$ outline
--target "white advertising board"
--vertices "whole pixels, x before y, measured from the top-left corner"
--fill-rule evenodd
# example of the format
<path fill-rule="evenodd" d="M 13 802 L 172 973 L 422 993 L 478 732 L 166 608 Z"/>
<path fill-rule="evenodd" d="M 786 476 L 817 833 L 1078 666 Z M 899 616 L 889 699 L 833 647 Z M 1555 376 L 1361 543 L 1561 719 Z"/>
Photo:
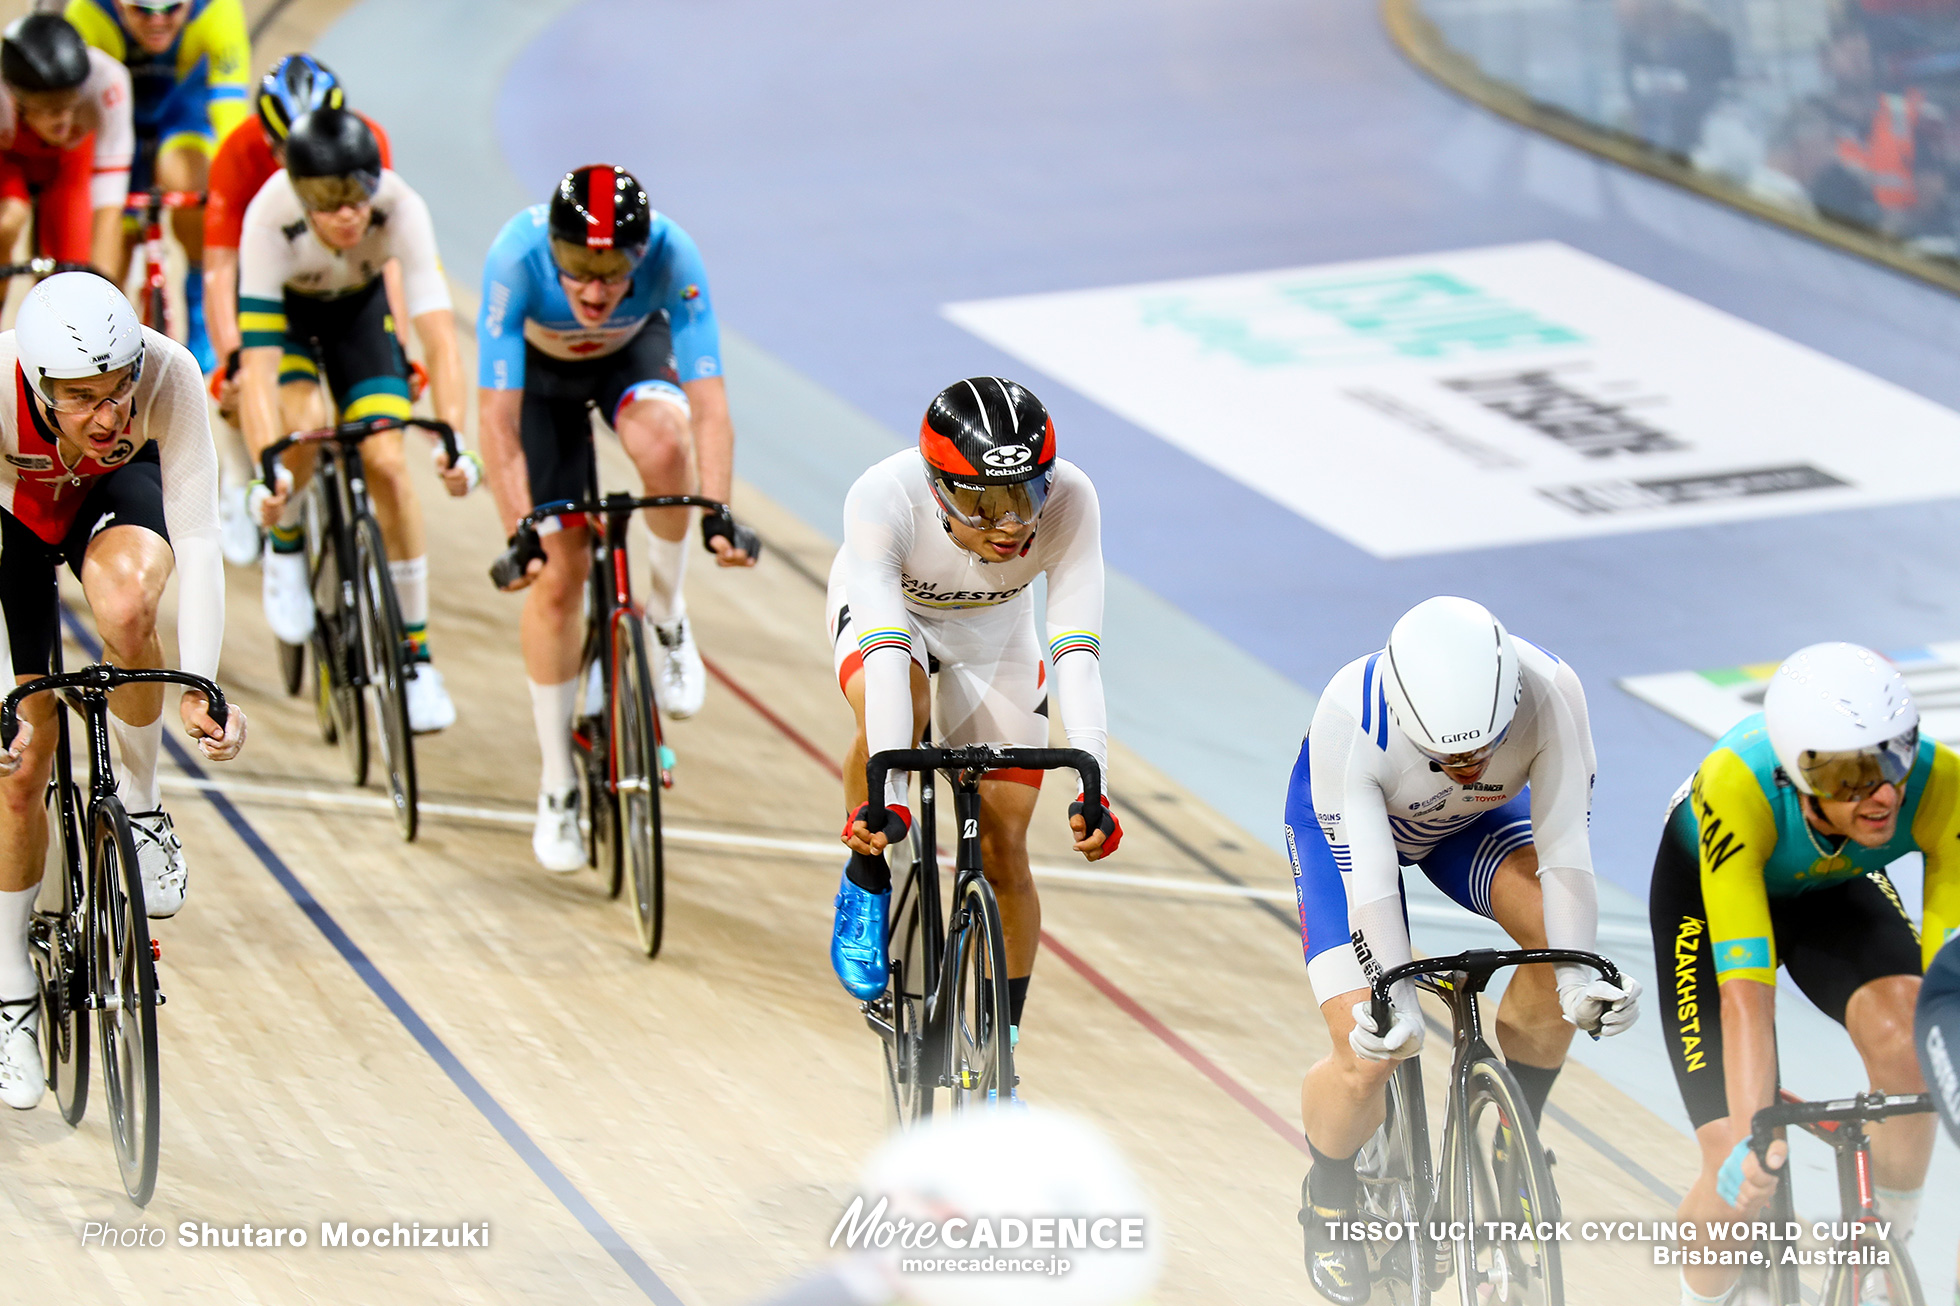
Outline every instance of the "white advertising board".
<path fill-rule="evenodd" d="M 1625 691 L 1716 739 L 1749 714 L 1761 710 L 1765 690 L 1778 662 L 1768 662 L 1729 668 L 1661 673 L 1623 678 L 1618 682 Z M 1943 742 L 1960 747 L 1960 642 L 1945 642 L 1912 649 L 1880 650 L 1900 671 L 1921 714 L 1922 730 Z"/>
<path fill-rule="evenodd" d="M 1401 557 L 1960 495 L 1960 415 L 1848 365 L 1562 244 L 1536 243 L 1191 280 L 953 304 L 943 310 L 950 320 L 1214 468 L 1379 557 Z"/>

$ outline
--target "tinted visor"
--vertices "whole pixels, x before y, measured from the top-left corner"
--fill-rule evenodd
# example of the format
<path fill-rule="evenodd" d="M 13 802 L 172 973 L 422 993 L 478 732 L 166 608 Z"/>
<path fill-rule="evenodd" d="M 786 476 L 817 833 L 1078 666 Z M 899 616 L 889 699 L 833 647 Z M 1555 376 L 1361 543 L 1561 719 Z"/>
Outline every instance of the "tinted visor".
<path fill-rule="evenodd" d="M 971 528 L 983 530 L 1011 528 L 1016 525 L 1032 525 L 1039 514 L 1048 495 L 1051 476 L 1046 474 L 1014 484 L 982 486 L 956 482 L 934 471 L 931 481 L 935 497 L 948 516 Z"/>
<path fill-rule="evenodd" d="M 1479 767 L 1486 763 L 1508 735 L 1508 726 L 1486 745 L 1468 752 L 1443 754 L 1418 746 L 1418 750 L 1438 764 L 1452 770 L 1467 770 Z"/>
<path fill-rule="evenodd" d="M 1808 750 L 1799 754 L 1799 762 L 1804 778 L 1816 796 L 1833 801 L 1860 802 L 1885 784 L 1902 785 L 1912 771 L 1917 751 L 1918 731 L 1916 727 L 1904 735 L 1881 745 L 1861 750 L 1826 752 Z"/>
<path fill-rule="evenodd" d="M 581 282 L 597 281 L 612 284 L 624 281 L 631 276 L 643 251 L 614 248 L 594 248 L 554 238 L 550 242 L 554 263 L 562 274 L 574 281 Z"/>
<path fill-rule="evenodd" d="M 334 212 L 346 207 L 363 205 L 371 202 L 380 185 L 380 174 L 361 171 L 337 176 L 291 178 L 292 185 L 304 208 L 313 212 Z"/>

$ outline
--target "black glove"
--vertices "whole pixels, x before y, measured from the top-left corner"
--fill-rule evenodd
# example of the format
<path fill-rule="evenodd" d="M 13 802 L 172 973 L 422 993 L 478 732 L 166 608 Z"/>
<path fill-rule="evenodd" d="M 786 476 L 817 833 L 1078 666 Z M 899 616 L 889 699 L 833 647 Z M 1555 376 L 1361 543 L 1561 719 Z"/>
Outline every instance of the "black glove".
<path fill-rule="evenodd" d="M 712 540 L 718 536 L 726 538 L 734 549 L 744 553 L 752 561 L 759 560 L 762 548 L 761 541 L 753 530 L 737 523 L 725 505 L 718 512 L 704 513 L 701 524 L 704 547 L 712 552 Z"/>
<path fill-rule="evenodd" d="M 240 349 L 234 349 L 229 352 L 224 361 L 223 375 L 225 381 L 229 382 L 236 378 L 240 365 Z"/>
<path fill-rule="evenodd" d="M 524 577 L 533 559 L 542 560 L 546 556 L 540 537 L 534 529 L 520 528 L 509 540 L 507 548 L 490 566 L 490 577 L 499 590 L 503 590 Z"/>

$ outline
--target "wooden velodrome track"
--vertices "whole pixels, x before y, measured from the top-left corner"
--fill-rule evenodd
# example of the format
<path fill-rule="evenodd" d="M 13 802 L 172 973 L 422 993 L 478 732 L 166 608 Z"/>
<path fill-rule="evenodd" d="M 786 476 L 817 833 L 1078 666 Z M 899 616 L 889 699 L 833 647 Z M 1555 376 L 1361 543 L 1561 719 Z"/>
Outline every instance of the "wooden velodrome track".
<path fill-rule="evenodd" d="M 450 502 L 424 477 L 432 540 L 433 642 L 461 711 L 455 729 L 418 741 L 425 826 L 417 844 L 401 844 L 377 794 L 348 787 L 338 753 L 319 742 L 309 703 L 283 696 L 253 571 L 232 571 L 224 683 L 251 716 L 244 757 L 194 774 L 167 765 L 166 795 L 194 869 L 188 909 L 161 925 L 164 1140 L 157 1196 L 140 1212 L 121 1195 L 99 1096 L 77 1131 L 51 1108 L 0 1118 L 0 1218 L 8 1226 L 7 1301 L 745 1301 L 816 1262 L 884 1122 L 876 1042 L 830 973 L 825 947 L 839 859 L 836 767 L 851 726 L 821 633 L 827 540 L 777 504 L 738 488 L 738 511 L 762 530 L 772 552 L 755 572 L 722 573 L 691 559 L 689 602 L 715 677 L 701 716 L 671 729 L 681 779 L 667 797 L 669 901 L 666 951 L 652 964 L 637 953 L 627 907 L 607 900 L 596 875 L 548 876 L 527 846 L 537 763 L 516 641 L 517 600 L 494 594 L 484 574 L 500 538 L 488 494 Z M 1311 1301 L 1300 1262 L 1298 1082 L 1324 1043 L 1301 964 L 1283 861 L 1114 743 L 1111 769 L 1129 835 L 1119 857 L 1094 870 L 1066 852 L 1060 783 L 1046 790 L 1033 830 L 1048 932 L 1019 1063 L 1028 1097 L 1098 1119 L 1133 1159 L 1156 1197 L 1168 1256 L 1161 1302 Z M 1568 1217 L 1665 1218 L 1693 1172 L 1689 1141 L 1590 1071 L 1574 1065 L 1557 1086 L 1547 1132 Z M 1674 1292 L 1644 1244 L 1568 1248 L 1569 1301 L 1652 1303 Z M 320 1248 L 318 1224 L 489 1224 L 488 1249 L 433 1252 Z M 182 1221 L 307 1228 L 305 1250 L 178 1248 Z M 261 64 L 323 31 L 337 4 L 286 6 L 258 48 Z M 86 1222 L 167 1230 L 167 1246 L 108 1250 L 81 1246 Z M 601 444 L 609 481 L 628 483 L 617 447 Z M 1432 1103 L 1440 1100 L 1444 1056 L 1428 1056 Z"/>

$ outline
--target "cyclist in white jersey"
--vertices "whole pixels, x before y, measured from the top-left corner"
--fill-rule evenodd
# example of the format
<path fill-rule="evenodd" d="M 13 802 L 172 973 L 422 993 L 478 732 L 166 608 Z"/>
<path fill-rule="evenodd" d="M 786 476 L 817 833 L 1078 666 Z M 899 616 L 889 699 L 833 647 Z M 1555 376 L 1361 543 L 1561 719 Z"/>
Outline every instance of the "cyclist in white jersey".
<path fill-rule="evenodd" d="M 1321 1295 L 1349 1306 L 1369 1299 L 1365 1248 L 1328 1238 L 1327 1221 L 1351 1218 L 1358 1199 L 1353 1155 L 1383 1121 L 1385 1084 L 1395 1063 L 1420 1049 L 1424 1027 L 1412 981 L 1395 986 L 1391 1028 L 1376 1030 L 1368 1005 L 1371 978 L 1413 957 L 1401 890 L 1401 865 L 1415 865 L 1457 903 L 1500 924 L 1521 947 L 1593 950 L 1598 910 L 1588 829 L 1595 764 L 1583 688 L 1569 665 L 1526 641 L 1513 639 L 1486 608 L 1463 598 L 1437 597 L 1418 605 L 1397 623 L 1386 647 L 1338 671 L 1320 699 L 1289 786 L 1285 820 L 1309 976 L 1334 1046 L 1304 1079 L 1301 1110 L 1314 1162 L 1301 1196 L 1308 1268 Z M 1497 1039 L 1534 1115 L 1541 1111 L 1576 1027 L 1613 1035 L 1634 1022 L 1640 986 L 1629 976 L 1623 991 L 1574 966 L 1520 968 L 1508 985 L 1497 1018 Z"/>
<path fill-rule="evenodd" d="M 865 764 L 870 753 L 913 746 L 921 735 L 932 699 L 927 666 L 936 659 L 939 676 L 934 742 L 941 747 L 985 743 L 1044 748 L 1048 742 L 1046 673 L 1030 587 L 1046 573 L 1048 648 L 1068 740 L 1105 769 L 1104 811 L 1090 830 L 1079 800 L 1069 808 L 1076 849 L 1092 862 L 1115 852 L 1122 833 L 1107 800 L 1107 724 L 1099 662 L 1104 587 L 1099 506 L 1093 484 L 1079 468 L 1056 457 L 1053 423 L 1036 396 L 1013 382 L 986 376 L 956 383 L 937 395 L 922 421 L 919 446 L 878 462 L 858 479 L 845 500 L 845 540 L 829 575 L 828 623 L 840 685 L 858 717 L 858 733 L 843 768 L 847 812 L 843 840 L 852 851 L 837 898 L 831 961 L 847 991 L 865 1000 L 884 992 L 888 976 L 886 925 L 891 883 L 882 851 L 904 832 L 872 834 L 865 825 Z M 1043 772 L 1002 769 L 980 781 L 983 867 L 999 901 L 1005 937 L 1011 1023 L 1017 1032 L 1039 941 L 1040 911 L 1025 842 Z M 910 828 L 906 774 L 896 773 L 885 800 Z"/>
<path fill-rule="evenodd" d="M 217 526 L 217 461 L 198 367 L 185 347 L 139 325 L 128 299 L 107 279 L 79 271 L 50 278 L 29 291 L 14 330 L 0 339 L 0 611 L 0 686 L 46 674 L 58 635 L 55 568 L 65 561 L 79 578 L 108 661 L 127 668 L 164 666 L 155 620 L 166 581 L 177 574 L 179 665 L 206 678 L 216 676 L 224 626 L 224 581 Z M 49 838 L 43 804 L 56 743 L 51 699 L 38 695 L 22 703 L 20 737 L 0 758 L 0 1101 L 20 1110 L 37 1104 L 45 1088 L 37 1044 L 36 983 L 26 941 Z M 169 917 L 181 906 L 188 882 L 181 847 L 161 806 L 156 771 L 165 694 L 161 686 L 124 686 L 109 697 L 119 762 L 117 787 L 131 818 L 149 915 Z M 203 695 L 186 691 L 178 705 L 183 726 L 212 761 L 233 758 L 245 739 L 245 714 L 234 705 L 223 728 L 210 718 Z"/>
<path fill-rule="evenodd" d="M 342 421 L 411 416 L 409 371 L 388 300 L 384 268 L 399 259 L 407 313 L 425 350 L 435 417 L 461 432 L 468 404 L 450 299 L 426 203 L 395 172 L 381 168 L 379 144 L 359 114 L 324 106 L 294 120 L 284 144 L 286 169 L 270 177 L 246 210 L 239 247 L 240 414 L 245 441 L 254 459 L 281 434 L 329 424 L 319 387 L 321 363 Z M 418 733 L 442 730 L 455 722 L 456 709 L 430 656 L 427 545 L 422 511 L 406 462 L 401 431 L 387 431 L 363 442 L 362 460 L 414 664 L 405 691 L 411 727 Z M 286 644 L 303 645 L 311 635 L 315 616 L 295 480 L 310 475 L 313 449 L 290 450 L 275 487 L 256 484 L 249 496 L 269 534 L 263 558 L 265 608 L 273 633 Z M 440 446 L 434 459 L 451 495 L 465 495 L 481 481 L 481 465 L 471 452 L 451 468 Z"/>

